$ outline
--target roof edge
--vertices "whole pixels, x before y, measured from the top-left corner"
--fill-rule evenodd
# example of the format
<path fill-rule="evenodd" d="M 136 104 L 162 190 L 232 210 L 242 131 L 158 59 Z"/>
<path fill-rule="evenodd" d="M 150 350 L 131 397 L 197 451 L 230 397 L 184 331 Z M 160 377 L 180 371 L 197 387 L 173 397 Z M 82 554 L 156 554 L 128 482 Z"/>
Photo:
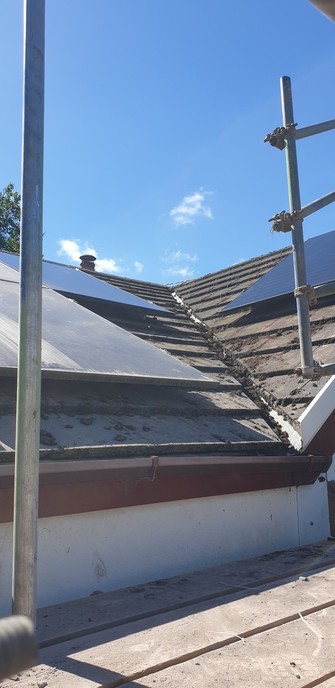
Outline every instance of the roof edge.
<path fill-rule="evenodd" d="M 39 518 L 76 514 L 161 503 L 291 487 L 313 484 L 330 465 L 330 458 L 322 456 L 272 456 L 242 457 L 209 455 L 200 457 L 192 455 L 172 458 L 144 457 L 140 460 L 128 459 L 89 462 L 77 460 L 67 467 L 66 463 L 50 462 L 40 465 Z M 13 465 L 2 465 L 0 469 L 0 522 L 11 522 L 13 517 Z"/>
<path fill-rule="evenodd" d="M 326 447 L 327 454 L 333 454 L 335 451 L 335 427 L 332 431 L 332 424 L 331 420 L 334 415 L 335 409 L 335 376 L 332 376 L 307 407 L 301 415 L 298 420 L 301 430 L 301 434 L 304 450 L 312 451 L 311 453 L 319 452 L 322 446 L 322 453 Z"/>

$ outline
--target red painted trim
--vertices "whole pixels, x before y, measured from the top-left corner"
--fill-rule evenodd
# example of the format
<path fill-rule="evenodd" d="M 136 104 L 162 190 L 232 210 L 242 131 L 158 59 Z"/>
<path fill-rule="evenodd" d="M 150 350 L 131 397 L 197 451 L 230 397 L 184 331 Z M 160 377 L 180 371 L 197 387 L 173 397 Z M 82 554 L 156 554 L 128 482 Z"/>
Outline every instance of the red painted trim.
<path fill-rule="evenodd" d="M 305 449 L 308 454 L 316 454 L 314 455 L 324 454 L 333 455 L 335 452 L 335 411 L 334 409 L 327 419 Z"/>
<path fill-rule="evenodd" d="M 164 457 L 153 463 L 152 458 L 99 461 L 79 461 L 66 464 L 54 462 L 41 464 L 40 479 L 39 516 L 44 517 L 72 514 L 182 500 L 310 484 L 314 483 L 318 476 L 329 467 L 330 459 L 315 456 L 243 457 Z M 12 521 L 13 507 L 13 466 L 0 466 L 0 522 Z"/>

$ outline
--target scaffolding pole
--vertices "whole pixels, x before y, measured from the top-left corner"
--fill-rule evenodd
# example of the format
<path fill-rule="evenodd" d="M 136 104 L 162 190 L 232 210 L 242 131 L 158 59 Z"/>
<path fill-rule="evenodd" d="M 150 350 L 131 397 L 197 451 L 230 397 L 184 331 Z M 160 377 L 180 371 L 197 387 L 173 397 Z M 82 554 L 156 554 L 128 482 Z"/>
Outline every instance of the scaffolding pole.
<path fill-rule="evenodd" d="M 22 167 L 21 192 L 22 198 L 21 221 L 19 340 L 17 395 L 15 477 L 14 502 L 13 566 L 12 582 L 13 613 L 29 616 L 35 624 L 36 612 L 36 584 L 39 465 L 41 373 L 42 245 L 43 156 L 44 106 L 44 52 L 45 30 L 45 0 L 24 0 L 24 65 L 23 110 Z"/>
<path fill-rule="evenodd" d="M 286 158 L 290 213 L 298 213 L 294 221 L 294 229 L 292 233 L 293 259 L 294 266 L 295 284 L 296 289 L 307 284 L 302 219 L 299 215 L 301 208 L 299 181 L 295 137 L 291 128 L 294 122 L 293 107 L 291 87 L 291 81 L 289 77 L 285 76 L 280 79 L 283 122 L 283 126 L 287 129 L 286 140 Z M 302 370 L 313 367 L 313 354 L 310 323 L 308 294 L 303 291 L 297 300 L 297 310 Z"/>
<path fill-rule="evenodd" d="M 296 298 L 301 361 L 301 367 L 296 370 L 297 374 L 301 374 L 306 378 L 317 378 L 324 375 L 335 374 L 335 364 L 322 365 L 314 362 L 309 311 L 309 304 L 315 304 L 318 298 L 334 293 L 335 283 L 312 286 L 307 283 L 305 255 L 302 224 L 303 219 L 335 201 L 335 190 L 301 208 L 299 181 L 296 148 L 296 140 L 304 138 L 335 129 L 335 119 L 323 122 L 300 129 L 297 129 L 294 119 L 291 86 L 291 81 L 289 77 L 285 76 L 280 79 L 281 97 L 283 120 L 283 127 L 276 127 L 264 140 L 280 150 L 285 149 L 287 172 L 290 212 L 282 211 L 269 219 L 274 222 L 273 231 L 292 232 L 293 259 L 295 286 L 294 294 Z"/>

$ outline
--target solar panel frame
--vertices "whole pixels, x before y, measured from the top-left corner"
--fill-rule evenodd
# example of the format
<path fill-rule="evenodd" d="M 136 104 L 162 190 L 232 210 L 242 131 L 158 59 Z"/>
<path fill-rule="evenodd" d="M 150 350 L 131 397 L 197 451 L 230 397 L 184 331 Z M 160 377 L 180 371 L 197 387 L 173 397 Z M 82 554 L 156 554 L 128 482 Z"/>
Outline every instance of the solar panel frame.
<path fill-rule="evenodd" d="M 16 269 L 12 268 L 9 267 L 1 262 L 0 263 L 0 280 L 13 282 L 18 283 L 19 283 L 19 274 Z"/>
<path fill-rule="evenodd" d="M 148 311 L 159 311 L 163 313 L 169 312 L 167 309 L 152 303 L 133 294 L 121 288 L 110 284 L 100 279 L 77 268 L 56 263 L 49 261 L 42 261 L 42 279 L 43 285 L 63 294 L 75 296 L 82 296 L 118 304 L 128 307 L 144 309 Z M 4 264 L 19 271 L 19 256 L 15 254 L 0 252 L 0 263 Z"/>
<path fill-rule="evenodd" d="M 222 309 L 222 315 L 241 308 L 267 302 L 277 298 L 293 295 L 295 286 L 293 260 L 292 252 L 260 278 L 252 285 Z M 335 280 L 335 230 L 324 234 L 313 237 L 305 242 L 305 250 L 307 283 L 312 286 L 327 283 Z"/>
<path fill-rule="evenodd" d="M 210 378 L 166 352 L 148 343 L 52 290 L 43 288 L 42 293 L 42 376 L 71 379 L 106 380 L 113 382 L 138 383 L 171 385 L 205 389 L 219 386 L 218 382 Z M 15 374 L 17 366 L 18 336 L 19 284 L 3 278 L 0 282 L 0 369 L 3 375 Z"/>

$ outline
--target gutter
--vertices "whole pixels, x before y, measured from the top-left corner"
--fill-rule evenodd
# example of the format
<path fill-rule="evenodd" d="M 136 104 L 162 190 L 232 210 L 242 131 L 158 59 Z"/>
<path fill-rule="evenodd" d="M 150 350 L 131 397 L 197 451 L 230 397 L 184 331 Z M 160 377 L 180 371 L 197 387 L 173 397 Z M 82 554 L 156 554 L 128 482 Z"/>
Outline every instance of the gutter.
<path fill-rule="evenodd" d="M 200 457 L 191 454 L 183 456 L 161 457 L 155 456 L 121 459 L 62 461 L 41 461 L 40 467 L 39 518 L 75 514 L 183 500 L 237 494 L 255 491 L 311 485 L 330 467 L 331 457 L 319 456 L 234 456 L 205 454 Z M 13 513 L 13 481 L 14 465 L 4 463 L 0 468 L 0 522 L 11 522 Z"/>

